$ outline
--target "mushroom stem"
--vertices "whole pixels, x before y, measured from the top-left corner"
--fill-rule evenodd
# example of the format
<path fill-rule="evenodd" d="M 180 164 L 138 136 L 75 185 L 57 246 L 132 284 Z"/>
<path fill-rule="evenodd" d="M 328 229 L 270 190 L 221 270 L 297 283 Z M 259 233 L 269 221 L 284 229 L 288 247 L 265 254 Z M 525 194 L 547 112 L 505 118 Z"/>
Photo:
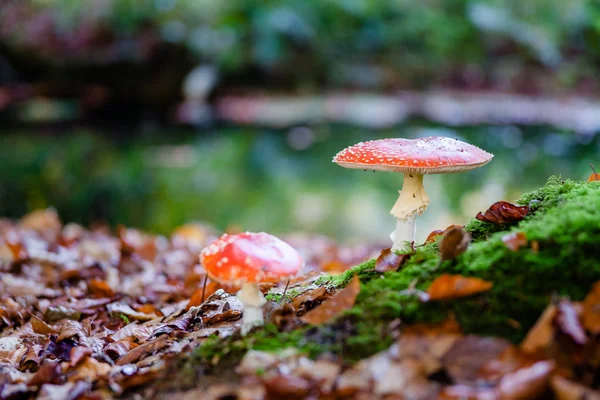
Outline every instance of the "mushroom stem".
<path fill-rule="evenodd" d="M 391 240 L 393 241 L 392 250 L 402 250 L 407 241 L 410 245 L 410 243 L 415 241 L 416 231 L 416 215 L 412 215 L 405 220 L 398 219 L 396 225 L 396 229 L 390 235 Z"/>
<path fill-rule="evenodd" d="M 254 327 L 263 325 L 264 323 L 262 307 L 266 302 L 266 301 L 262 293 L 256 284 L 250 283 L 245 283 L 237 294 L 237 296 L 244 306 L 243 319 L 241 330 L 242 335 L 244 336 Z"/>
<path fill-rule="evenodd" d="M 396 229 L 391 235 L 393 242 L 393 249 L 399 249 L 404 241 L 412 242 L 415 240 L 416 230 L 415 217 L 423 213 L 426 209 L 430 201 L 425 191 L 423 184 L 423 175 L 414 173 L 404 173 L 404 180 L 402 188 L 399 192 L 399 196 L 390 213 L 398 219 Z"/>

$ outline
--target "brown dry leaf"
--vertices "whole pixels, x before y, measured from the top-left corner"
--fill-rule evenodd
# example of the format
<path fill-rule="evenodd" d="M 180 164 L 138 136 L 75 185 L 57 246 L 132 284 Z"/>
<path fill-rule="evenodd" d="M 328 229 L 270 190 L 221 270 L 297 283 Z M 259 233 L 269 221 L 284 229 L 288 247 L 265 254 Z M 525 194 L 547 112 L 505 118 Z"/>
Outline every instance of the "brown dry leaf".
<path fill-rule="evenodd" d="M 96 381 L 98 378 L 106 376 L 110 373 L 111 367 L 108 363 L 101 362 L 92 357 L 88 357 L 84 358 L 83 362 L 79 363 L 75 370 L 70 374 L 69 379 L 72 382 L 80 380 L 87 380 Z"/>
<path fill-rule="evenodd" d="M 131 337 L 124 338 L 116 342 L 111 343 L 104 347 L 104 351 L 111 359 L 115 359 L 130 351 L 132 349 L 138 346 L 134 338 L 130 336 Z"/>
<path fill-rule="evenodd" d="M 443 274 L 433 281 L 427 292 L 429 296 L 430 300 L 444 300 L 460 298 L 484 292 L 489 290 L 493 287 L 493 283 L 479 278 L 471 277 L 466 277 L 458 275 Z"/>
<path fill-rule="evenodd" d="M 357 296 L 360 291 L 360 281 L 357 275 L 355 275 L 348 285 L 337 293 L 330 299 L 324 302 L 319 306 L 306 314 L 301 319 L 303 322 L 314 325 L 320 325 L 331 320 L 345 311 L 353 307 Z"/>
<path fill-rule="evenodd" d="M 43 349 L 41 345 L 37 344 L 33 344 L 28 348 L 26 353 L 21 359 L 19 366 L 19 370 L 24 371 L 30 371 L 35 372 L 38 368 L 43 359 L 41 356 Z"/>
<path fill-rule="evenodd" d="M 49 234 L 50 237 L 57 237 L 62 228 L 62 224 L 56 210 L 52 208 L 34 211 L 24 216 L 20 222 L 20 226 L 25 229 L 31 229 L 43 234 Z"/>
<path fill-rule="evenodd" d="M 446 386 L 442 389 L 437 398 L 439 400 L 498 400 L 498 395 L 494 388 L 480 387 L 475 387 L 464 385 L 453 385 L 451 386 Z"/>
<path fill-rule="evenodd" d="M 38 386 L 46 383 L 57 384 L 62 383 L 64 376 L 62 370 L 61 363 L 57 362 L 51 363 L 45 363 L 41 365 L 37 372 L 31 378 L 28 383 L 28 385 L 33 386 Z"/>
<path fill-rule="evenodd" d="M 59 332 L 54 328 L 52 327 L 36 316 L 32 314 L 31 317 L 31 325 L 34 332 L 40 334 L 45 335 L 56 334 Z"/>
<path fill-rule="evenodd" d="M 111 297 L 115 295 L 113 289 L 109 286 L 107 282 L 99 279 L 91 279 L 88 283 L 88 290 L 92 296 L 103 297 Z"/>
<path fill-rule="evenodd" d="M 551 375 L 555 367 L 554 361 L 540 361 L 528 367 L 523 368 L 508 374 L 503 377 L 499 384 L 498 388 L 501 400 L 527 400 L 539 398 L 546 392 Z"/>
<path fill-rule="evenodd" d="M 205 300 L 219 289 L 219 284 L 215 282 L 211 282 L 206 285 L 204 292 L 204 299 L 203 296 L 203 289 L 201 286 L 199 289 L 195 290 L 190 299 L 185 309 L 188 310 L 192 307 L 200 306 L 204 300 Z"/>
<path fill-rule="evenodd" d="M 124 303 L 113 303 L 107 305 L 107 308 L 110 313 L 117 316 L 121 314 L 131 319 L 142 321 L 148 321 L 158 317 L 158 315 L 154 313 L 148 314 L 141 312 L 135 310 L 128 305 Z"/>
<path fill-rule="evenodd" d="M 398 343 L 390 349 L 390 355 L 395 359 L 411 359 L 418 360 L 425 374 L 430 375 L 440 370 L 442 366 L 442 359 L 462 336 L 458 334 L 447 334 L 427 335 L 427 336 L 403 333 L 400 336 Z"/>
<path fill-rule="evenodd" d="M 322 265 L 321 270 L 330 274 L 338 274 L 343 272 L 347 270 L 348 269 L 348 265 L 338 260 L 332 260 L 327 262 Z"/>
<path fill-rule="evenodd" d="M 384 273 L 390 271 L 396 271 L 410 258 L 411 254 L 398 254 L 394 252 L 389 248 L 387 249 L 383 249 L 380 254 L 376 260 L 374 269 L 378 272 Z"/>
<path fill-rule="evenodd" d="M 124 365 L 137 362 L 139 360 L 151 355 L 164 348 L 169 347 L 172 343 L 172 341 L 168 340 L 166 335 L 163 335 L 152 341 L 135 348 L 119 358 L 116 362 L 117 365 Z"/>
<path fill-rule="evenodd" d="M 583 313 L 582 317 L 584 327 L 589 331 L 594 334 L 600 333 L 600 281 L 597 281 L 592 287 L 590 291 L 585 298 L 583 302 Z"/>
<path fill-rule="evenodd" d="M 508 249 L 514 252 L 518 251 L 521 248 L 527 245 L 527 240 L 526 236 L 524 232 L 513 232 L 502 236 L 502 239 L 501 239 Z"/>
<path fill-rule="evenodd" d="M 511 346 L 506 340 L 495 338 L 489 338 L 469 335 L 455 342 L 454 346 L 446 353 L 442 360 L 442 364 L 454 383 L 464 384 L 476 382 L 479 378 L 478 373 L 483 366 L 492 360 L 496 359 Z"/>
<path fill-rule="evenodd" d="M 443 235 L 450 230 L 456 228 L 463 228 L 463 226 L 459 225 L 451 225 L 446 228 L 447 229 L 441 230 L 435 230 L 430 233 L 427 238 L 425 242 L 425 244 L 434 242 L 436 241 L 438 237 Z"/>
<path fill-rule="evenodd" d="M 77 336 L 80 340 L 88 336 L 79 322 L 71 320 L 65 320 L 61 326 L 56 342 L 59 342 L 63 340 L 72 338 Z"/>
<path fill-rule="evenodd" d="M 555 322 L 561 332 L 565 334 L 573 340 L 573 342 L 579 345 L 583 345 L 587 343 L 588 339 L 579 319 L 579 311 L 573 303 L 568 300 L 564 299 L 558 302 L 557 310 L 558 312 L 555 318 Z"/>
<path fill-rule="evenodd" d="M 557 307 L 551 303 L 547 307 L 521 343 L 519 347 L 523 352 L 534 354 L 542 352 L 550 346 L 554 340 L 555 330 L 553 322 L 557 314 Z"/>
<path fill-rule="evenodd" d="M 74 367 L 81 363 L 84 359 L 92 355 L 92 351 L 89 347 L 83 346 L 76 346 L 72 348 L 71 347 L 70 356 L 70 367 Z"/>
<path fill-rule="evenodd" d="M 307 380 L 294 375 L 277 375 L 270 377 L 263 380 L 264 385 L 269 398 L 280 399 L 305 399 L 310 393 L 312 389 L 312 384 Z"/>
<path fill-rule="evenodd" d="M 441 334 L 462 334 L 462 330 L 458 322 L 452 314 L 450 317 L 438 323 L 433 324 L 429 323 L 418 323 L 409 325 L 404 328 L 402 332 L 406 334 L 422 335 L 431 336 L 435 336 Z"/>
<path fill-rule="evenodd" d="M 476 219 L 485 222 L 496 224 L 501 224 L 518 222 L 525 218 L 529 211 L 529 206 L 518 206 L 505 201 L 501 201 L 494 203 L 483 215 L 480 211 L 476 216 Z"/>
<path fill-rule="evenodd" d="M 471 241 L 471 236 L 461 227 L 454 227 L 446 231 L 439 243 L 439 249 L 442 261 L 452 260 L 454 259 L 466 251 Z"/>
<path fill-rule="evenodd" d="M 144 325 L 139 325 L 136 323 L 130 323 L 119 330 L 109 337 L 115 341 L 119 341 L 126 338 L 132 338 L 136 339 L 140 341 L 144 341 L 148 339 L 152 334 L 153 329 L 151 327 Z"/>
<path fill-rule="evenodd" d="M 589 177 L 587 181 L 588 183 L 594 181 L 599 181 L 600 179 L 600 174 L 593 172 Z"/>
<path fill-rule="evenodd" d="M 478 372 L 478 375 L 481 380 L 488 382 L 497 383 L 507 374 L 515 371 L 521 368 L 527 367 L 540 360 L 524 353 L 518 348 L 510 345 L 499 357 L 492 360 L 482 366 Z"/>
<path fill-rule="evenodd" d="M 600 400 L 600 392 L 594 390 L 555 374 L 552 377 L 550 381 L 550 385 L 555 395 L 557 400 Z"/>
<path fill-rule="evenodd" d="M 314 304 L 323 302 L 325 300 L 330 297 L 325 287 L 322 286 L 315 289 L 309 290 L 297 296 L 291 301 L 291 305 L 298 311 L 307 308 L 312 308 Z"/>

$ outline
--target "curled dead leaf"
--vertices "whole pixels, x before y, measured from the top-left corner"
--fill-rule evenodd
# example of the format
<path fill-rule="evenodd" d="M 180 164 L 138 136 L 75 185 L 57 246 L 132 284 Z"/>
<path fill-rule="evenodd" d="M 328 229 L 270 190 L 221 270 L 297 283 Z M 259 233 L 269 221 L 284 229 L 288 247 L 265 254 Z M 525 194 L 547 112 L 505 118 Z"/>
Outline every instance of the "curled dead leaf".
<path fill-rule="evenodd" d="M 493 283 L 479 278 L 471 277 L 466 277 L 458 275 L 443 274 L 433 281 L 427 292 L 429 296 L 430 300 L 446 300 L 469 296 L 487 291 L 493 287 Z"/>
<path fill-rule="evenodd" d="M 348 285 L 337 293 L 330 299 L 324 302 L 319 306 L 306 314 L 301 319 L 303 322 L 314 325 L 319 325 L 329 321 L 338 316 L 345 311 L 353 307 L 357 296 L 360 291 L 360 281 L 357 275 L 355 275 Z"/>
<path fill-rule="evenodd" d="M 435 242 L 439 236 L 441 236 L 451 229 L 456 228 L 462 228 L 462 226 L 460 225 L 451 225 L 449 226 L 443 230 L 435 230 L 430 233 L 427 238 L 425 242 L 425 244 Z"/>
<path fill-rule="evenodd" d="M 540 398 L 544 394 L 547 389 L 550 377 L 555 367 L 554 361 L 540 361 L 530 366 L 505 375 L 500 382 L 498 387 L 501 399 L 512 400 L 524 400 Z"/>
<path fill-rule="evenodd" d="M 505 201 L 501 201 L 494 203 L 483 215 L 480 211 L 476 216 L 476 219 L 485 222 L 496 224 L 514 223 L 522 220 L 529 213 L 530 207 L 528 206 L 518 206 Z"/>
<path fill-rule="evenodd" d="M 555 395 L 557 400 L 573 400 L 577 399 L 594 400 L 600 400 L 600 392 L 591 389 L 556 374 L 551 377 L 550 385 Z"/>
<path fill-rule="evenodd" d="M 461 227 L 454 227 L 446 231 L 439 243 L 439 249 L 442 261 L 453 260 L 466 251 L 471 241 L 471 236 Z"/>
<path fill-rule="evenodd" d="M 389 248 L 382 250 L 375 263 L 375 270 L 382 273 L 390 271 L 396 271 L 410 258 L 411 254 L 397 254 Z"/>
<path fill-rule="evenodd" d="M 524 232 L 513 232 L 502 236 L 501 239 L 508 249 L 514 252 L 518 251 L 521 248 L 527 245 L 527 240 L 526 236 Z"/>
<path fill-rule="evenodd" d="M 589 331 L 594 334 L 600 333 L 600 281 L 597 281 L 592 287 L 590 291 L 585 298 L 583 302 L 583 311 L 582 315 L 583 323 L 584 327 Z"/>
<path fill-rule="evenodd" d="M 557 314 L 555 318 L 555 322 L 561 332 L 565 334 L 577 344 L 582 345 L 586 344 L 588 340 L 580 321 L 579 317 L 579 313 L 574 304 L 568 300 L 564 299 L 559 302 L 557 308 Z"/>
<path fill-rule="evenodd" d="M 525 338 L 520 345 L 520 349 L 525 352 L 534 354 L 542 352 L 550 346 L 553 341 L 555 332 L 553 322 L 557 314 L 557 309 L 555 305 L 551 304 L 547 306 L 547 307 L 531 329 L 530 329 Z"/>

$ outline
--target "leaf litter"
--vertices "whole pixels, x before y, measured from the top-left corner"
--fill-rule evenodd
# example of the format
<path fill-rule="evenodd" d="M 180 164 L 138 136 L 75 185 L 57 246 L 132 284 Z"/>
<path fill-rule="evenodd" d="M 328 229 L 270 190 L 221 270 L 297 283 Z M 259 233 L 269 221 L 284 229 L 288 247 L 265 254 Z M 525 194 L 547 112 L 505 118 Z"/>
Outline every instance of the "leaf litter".
<path fill-rule="evenodd" d="M 394 343 L 386 350 L 348 365 L 327 352 L 313 359 L 293 348 L 274 353 L 250 349 L 232 369 L 235 379 L 222 378 L 184 392 L 161 393 L 159 385 L 170 376 L 165 373 L 215 334 L 220 337 L 235 336 L 244 307 L 234 295 L 236 289 L 209 281 L 202 300 L 198 293 L 205 275 L 197 260 L 198 251 L 216 235 L 209 229 L 200 225 L 185 226 L 170 238 L 149 235 L 134 229 L 121 227 L 115 237 L 103 228 L 88 230 L 74 224 L 62 225 L 53 209 L 30 214 L 21 221 L 0 225 L 0 399 L 19 398 L 64 399 L 107 399 L 115 397 L 285 399 L 391 399 L 400 398 L 423 399 L 590 399 L 599 398 L 600 355 L 600 283 L 595 284 L 581 303 L 565 298 L 555 298 L 519 346 L 498 338 L 463 334 L 459 323 L 452 317 L 440 323 L 407 324 L 398 320 L 394 327 Z M 323 271 L 340 271 L 367 258 L 379 255 L 374 268 L 379 273 L 399 270 L 410 255 L 399 255 L 387 250 L 338 248 L 328 238 L 299 236 L 295 240 L 308 261 L 304 273 L 291 281 L 285 297 L 282 286 L 265 285 L 261 289 L 280 295 L 265 308 L 268 319 L 283 332 L 305 326 L 329 324 L 333 320 L 343 321 L 345 312 L 352 308 L 360 292 L 360 281 L 356 274 L 343 290 L 316 284 Z M 459 275 L 443 274 L 433 281 L 420 301 L 455 300 L 492 290 L 494 282 Z M 440 257 L 448 262 L 460 256 L 470 246 L 470 237 L 461 227 L 453 226 L 441 232 Z M 515 210 L 505 205 L 488 214 L 493 223 L 507 223 L 526 216 L 523 207 Z M 518 234 L 503 241 L 513 252 L 528 244 Z"/>

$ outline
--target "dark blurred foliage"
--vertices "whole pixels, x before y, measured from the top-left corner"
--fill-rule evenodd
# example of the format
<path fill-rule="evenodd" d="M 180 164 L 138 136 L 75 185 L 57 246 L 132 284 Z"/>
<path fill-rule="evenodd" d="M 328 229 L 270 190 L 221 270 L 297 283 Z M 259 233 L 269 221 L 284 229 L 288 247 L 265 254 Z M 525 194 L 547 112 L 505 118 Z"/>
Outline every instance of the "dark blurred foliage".
<path fill-rule="evenodd" d="M 37 82 L 40 93 L 81 95 L 82 90 L 93 102 L 95 84 L 105 87 L 111 97 L 158 106 L 179 97 L 181 82 L 187 72 L 198 63 L 212 63 L 222 74 L 221 88 L 237 90 L 244 87 L 261 87 L 303 91 L 334 87 L 387 89 L 394 88 L 426 88 L 439 85 L 469 88 L 548 92 L 573 88 L 590 93 L 597 88 L 596 64 L 600 61 L 600 6 L 595 0 L 433 0 L 429 1 L 389 0 L 273 0 L 269 1 L 249 0 L 3 0 L 0 12 L 0 60 L 11 73 L 0 73 L 0 79 L 17 79 Z"/>

